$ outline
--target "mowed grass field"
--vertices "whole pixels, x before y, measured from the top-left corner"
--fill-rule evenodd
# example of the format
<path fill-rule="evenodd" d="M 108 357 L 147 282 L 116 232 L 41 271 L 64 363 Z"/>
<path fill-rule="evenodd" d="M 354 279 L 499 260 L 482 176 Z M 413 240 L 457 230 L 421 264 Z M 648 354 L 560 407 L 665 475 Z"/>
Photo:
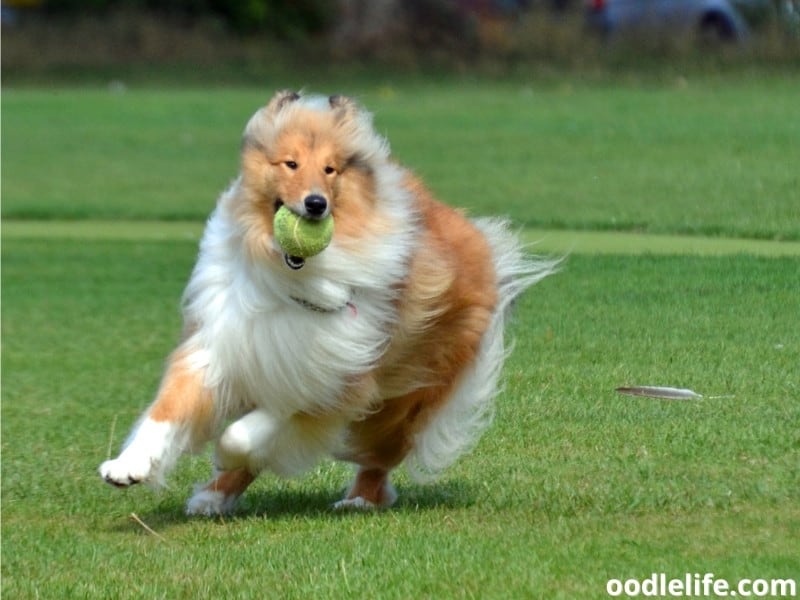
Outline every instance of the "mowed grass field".
<path fill-rule="evenodd" d="M 290 482 L 266 474 L 249 490 L 235 515 L 222 519 L 186 518 L 182 507 L 194 483 L 208 478 L 208 453 L 184 458 L 164 490 L 114 490 L 95 474 L 100 462 L 116 451 L 156 389 L 164 360 L 180 334 L 179 298 L 195 258 L 199 233 L 217 194 L 236 173 L 239 135 L 249 114 L 280 84 L 244 90 L 4 90 L 2 144 L 2 593 L 11 598 L 604 598 L 607 580 L 710 573 L 727 580 L 800 578 L 800 158 L 797 81 L 775 75 L 676 82 L 371 84 L 362 82 L 352 91 L 371 108 L 399 158 L 423 175 L 442 198 L 480 214 L 508 214 L 541 252 L 571 252 L 561 272 L 533 288 L 518 305 L 508 330 L 515 341 L 494 423 L 476 449 L 430 486 L 415 485 L 400 471 L 396 508 L 373 514 L 338 514 L 329 510 L 352 476 L 349 466 L 328 462 Z M 700 401 L 670 401 L 620 396 L 614 388 L 635 383 L 689 387 L 707 396 Z"/>
<path fill-rule="evenodd" d="M 479 213 L 506 213 L 525 226 L 700 234 L 800 241 L 800 212 L 797 201 L 800 173 L 797 165 L 800 119 L 794 118 L 800 97 L 797 76 L 742 77 L 706 80 L 678 78 L 664 83 L 499 82 L 423 83 L 348 86 L 335 82 L 309 91 L 350 93 L 374 112 L 377 129 L 388 136 L 396 157 L 414 168 L 444 199 Z M 219 191 L 235 176 L 240 135 L 249 116 L 270 97 L 283 82 L 247 90 L 133 90 L 117 94 L 104 90 L 55 90 L 48 92 L 6 89 L 3 95 L 3 216 L 16 218 L 205 219 Z"/>

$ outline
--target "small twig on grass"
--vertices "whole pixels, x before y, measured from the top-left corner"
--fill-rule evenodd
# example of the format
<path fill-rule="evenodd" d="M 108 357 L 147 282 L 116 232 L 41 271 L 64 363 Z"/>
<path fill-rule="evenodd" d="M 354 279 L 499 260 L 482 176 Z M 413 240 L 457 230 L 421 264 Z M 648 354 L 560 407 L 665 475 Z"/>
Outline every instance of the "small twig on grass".
<path fill-rule="evenodd" d="M 165 537 L 158 533 L 141 520 L 136 513 L 131 513 L 130 516 L 131 520 L 138 524 L 146 531 L 154 536 L 161 541 L 168 543 L 168 541 Z"/>
<path fill-rule="evenodd" d="M 348 592 L 350 592 L 350 586 L 348 578 L 346 566 L 344 557 L 340 561 L 340 568 L 345 586 Z"/>
<path fill-rule="evenodd" d="M 112 447 L 114 438 L 116 422 L 117 420 L 117 415 L 114 415 L 112 420 L 110 432 L 109 437 L 109 441 L 107 449 L 107 459 L 111 458 Z"/>

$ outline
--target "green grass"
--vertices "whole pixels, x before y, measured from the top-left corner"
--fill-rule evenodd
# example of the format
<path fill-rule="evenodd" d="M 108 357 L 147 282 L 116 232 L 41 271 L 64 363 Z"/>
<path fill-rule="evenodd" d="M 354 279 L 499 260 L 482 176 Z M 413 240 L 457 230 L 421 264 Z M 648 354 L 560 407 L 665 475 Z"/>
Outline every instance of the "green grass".
<path fill-rule="evenodd" d="M 523 225 L 550 228 L 621 230 L 800 240 L 799 120 L 790 118 L 800 98 L 795 81 L 775 75 L 748 80 L 740 78 L 678 79 L 673 85 L 635 82 L 621 84 L 570 82 L 562 84 L 464 82 L 459 85 L 359 85 L 342 90 L 357 95 L 376 116 L 377 128 L 388 135 L 397 157 L 423 175 L 443 198 L 478 213 L 508 213 Z M 202 219 L 209 213 L 218 194 L 236 174 L 239 137 L 247 118 L 282 82 L 259 89 L 176 91 L 136 89 L 120 94 L 88 89 L 4 90 L 2 139 L 4 151 L 3 216 L 7 218 L 71 218 Z"/>
<path fill-rule="evenodd" d="M 763 256 L 800 256 L 800 242 L 730 238 L 624 232 L 550 229 L 525 229 L 521 231 L 523 238 L 535 252 L 557 254 L 660 254 L 715 255 L 748 254 Z M 31 237 L 61 240 L 173 240 L 178 239 L 199 241 L 204 224 L 200 222 L 186 221 L 109 221 L 87 220 L 76 221 L 52 220 L 12 220 L 3 224 L 2 235 L 7 238 L 22 238 Z"/>
<path fill-rule="evenodd" d="M 797 365 L 800 360 L 796 258 L 574 255 L 560 274 L 542 283 L 523 299 L 512 327 L 516 341 L 495 423 L 476 450 L 432 486 L 419 488 L 400 475 L 398 508 L 375 515 L 336 515 L 328 508 L 348 483 L 349 469 L 329 462 L 300 480 L 285 482 L 266 475 L 249 491 L 238 515 L 226 520 L 186 519 L 181 510 L 192 483 L 208 476 L 207 456 L 185 458 L 166 491 L 156 494 L 142 487 L 120 492 L 101 483 L 95 467 L 116 449 L 157 384 L 163 360 L 179 332 L 177 301 L 197 249 L 193 241 L 77 240 L 11 237 L 3 242 L 3 587 L 7 597 L 225 597 L 233 585 L 240 598 L 269 592 L 276 597 L 603 597 L 607 578 L 711 571 L 721 577 L 786 577 L 797 573 L 800 541 L 800 451 Z M 633 383 L 689 386 L 705 394 L 734 397 L 694 402 L 667 402 L 618 396 L 614 387 Z M 157 538 L 130 518 L 132 512 L 159 534 Z"/>
<path fill-rule="evenodd" d="M 329 508 L 349 482 L 350 468 L 328 461 L 296 481 L 264 475 L 249 489 L 237 514 L 227 519 L 188 519 L 182 508 L 194 482 L 208 478 L 208 455 L 184 457 L 165 490 L 114 490 L 100 481 L 96 466 L 116 450 L 157 387 L 164 361 L 180 333 L 179 298 L 195 258 L 202 220 L 236 170 L 237 138 L 247 116 L 270 93 L 252 90 L 136 90 L 120 95 L 89 89 L 3 90 L 2 363 L 2 593 L 7 598 L 604 598 L 607 579 L 712 572 L 721 579 L 798 577 L 800 573 L 800 338 L 798 160 L 795 83 L 772 75 L 749 81 L 724 77 L 678 85 L 587 83 L 360 84 L 357 90 L 402 160 L 421 172 L 440 195 L 477 213 L 508 213 L 547 252 L 572 251 L 561 273 L 542 282 L 520 301 L 510 328 L 515 340 L 495 421 L 479 445 L 432 486 L 417 486 L 400 472 L 398 506 L 378 514 L 335 514 Z M 689 387 L 708 396 L 700 401 L 673 402 L 619 396 L 613 389 L 630 383 Z"/>

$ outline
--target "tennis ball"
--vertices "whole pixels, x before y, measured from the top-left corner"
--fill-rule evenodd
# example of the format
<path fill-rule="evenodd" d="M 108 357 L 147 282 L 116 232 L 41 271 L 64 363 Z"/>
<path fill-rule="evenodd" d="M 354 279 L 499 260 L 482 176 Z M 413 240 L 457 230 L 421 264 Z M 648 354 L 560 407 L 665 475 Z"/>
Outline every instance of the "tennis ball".
<path fill-rule="evenodd" d="M 274 237 L 282 249 L 287 255 L 296 257 L 307 258 L 320 253 L 328 246 L 332 238 L 334 223 L 331 215 L 319 220 L 306 218 L 296 214 L 284 205 L 279 208 L 274 217 Z"/>

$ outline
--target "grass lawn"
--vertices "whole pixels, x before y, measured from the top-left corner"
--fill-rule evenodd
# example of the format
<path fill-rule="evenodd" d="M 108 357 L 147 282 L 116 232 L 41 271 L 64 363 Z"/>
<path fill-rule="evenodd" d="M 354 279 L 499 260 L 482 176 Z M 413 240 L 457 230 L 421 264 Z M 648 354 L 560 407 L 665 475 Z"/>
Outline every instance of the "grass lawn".
<path fill-rule="evenodd" d="M 718 80 L 686 87 L 571 83 L 539 89 L 513 84 L 440 88 L 430 85 L 358 90 L 399 154 L 449 200 L 481 213 L 506 212 L 522 224 L 587 230 L 576 232 L 525 232 L 546 250 L 574 249 L 562 272 L 533 288 L 518 305 L 510 330 L 516 341 L 494 423 L 476 449 L 431 486 L 415 486 L 402 472 L 396 477 L 401 499 L 393 510 L 367 515 L 330 512 L 352 475 L 348 466 L 326 462 L 302 478 L 288 481 L 265 475 L 251 487 L 234 517 L 189 520 L 182 509 L 193 483 L 208 477 L 208 455 L 185 457 L 162 492 L 113 489 L 100 481 L 96 466 L 116 450 L 156 388 L 164 361 L 179 333 L 178 301 L 197 252 L 198 224 L 236 168 L 237 138 L 247 114 L 266 96 L 258 91 L 133 91 L 119 96 L 92 90 L 4 90 L 2 285 L 2 593 L 7 598 L 604 598 L 607 580 L 711 572 L 734 583 L 741 578 L 800 578 L 800 293 L 800 219 L 796 168 L 798 125 L 788 118 L 797 95 L 789 81 L 765 76 L 755 81 Z M 697 401 L 668 401 L 620 396 L 613 389 L 630 383 L 690 387 L 708 397 Z M 63 221 L 76 218 L 172 220 L 163 222 Z M 678 237 L 676 233 L 706 233 L 714 238 Z M 612 226 L 636 232 L 616 235 Z"/>
<path fill-rule="evenodd" d="M 376 115 L 376 124 L 389 138 L 396 156 L 423 175 L 443 198 L 479 213 L 507 213 L 526 226 L 716 235 L 800 240 L 800 144 L 800 120 L 790 118 L 800 101 L 796 79 L 767 76 L 754 79 L 680 80 L 675 85 L 566 83 L 562 85 L 524 82 L 393 86 L 361 83 L 343 90 L 355 95 Z M 21 218 L 107 218 L 202 219 L 209 213 L 217 195 L 235 175 L 240 134 L 248 117 L 284 82 L 265 84 L 263 88 L 235 90 L 133 90 L 120 94 L 88 89 L 3 90 L 3 216 Z"/>
<path fill-rule="evenodd" d="M 235 579 L 245 598 L 268 588 L 279 597 L 579 597 L 602 597 L 607 578 L 710 571 L 721 577 L 786 577 L 797 573 L 800 546 L 798 402 L 797 258 L 573 255 L 564 272 L 528 293 L 512 326 L 516 343 L 497 420 L 476 451 L 431 487 L 416 487 L 401 475 L 399 507 L 377 515 L 335 515 L 327 509 L 347 484 L 350 469 L 329 463 L 300 480 L 285 482 L 266 476 L 249 492 L 238 516 L 224 520 L 186 519 L 181 511 L 192 484 L 208 476 L 207 457 L 188 457 L 160 495 L 141 487 L 121 492 L 101 483 L 94 469 L 118 445 L 157 385 L 162 363 L 179 330 L 177 300 L 196 251 L 193 241 L 70 241 L 13 237 L 5 240 L 3 262 L 3 585 L 8 597 L 197 597 L 223 597 Z M 613 388 L 633 382 L 688 386 L 706 394 L 734 396 L 693 402 L 669 402 L 618 396 Z M 131 512 L 159 534 L 155 536 L 130 519 Z"/>

